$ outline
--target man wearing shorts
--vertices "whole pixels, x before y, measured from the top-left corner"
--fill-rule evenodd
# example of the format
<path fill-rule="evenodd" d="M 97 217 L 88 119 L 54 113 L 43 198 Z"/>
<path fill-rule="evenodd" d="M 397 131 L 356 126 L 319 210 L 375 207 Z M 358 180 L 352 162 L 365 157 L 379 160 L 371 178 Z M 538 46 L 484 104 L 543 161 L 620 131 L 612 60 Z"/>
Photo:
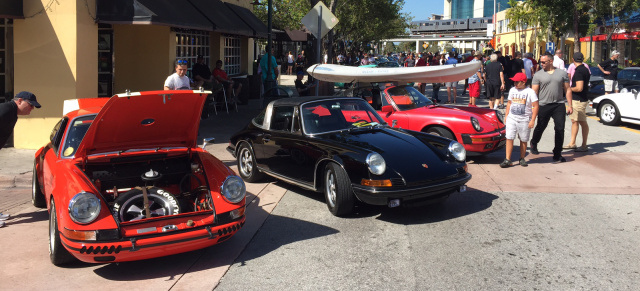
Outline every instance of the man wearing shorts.
<path fill-rule="evenodd" d="M 527 144 L 529 140 L 531 130 L 534 126 L 538 111 L 538 99 L 536 94 L 533 89 L 526 87 L 527 75 L 521 72 L 516 74 L 510 79 L 514 82 L 514 86 L 509 90 L 508 101 L 505 113 L 506 130 L 505 128 L 507 141 L 506 144 L 506 158 L 500 165 L 503 169 L 512 166 L 510 159 L 513 150 L 514 140 L 517 134 L 520 140 L 520 155 L 519 164 L 524 167 L 528 166 L 525 159 Z"/>
<path fill-rule="evenodd" d="M 480 97 L 481 86 L 484 82 L 484 79 L 482 79 L 482 65 L 479 70 L 474 74 L 468 78 L 468 82 L 470 101 L 469 106 L 476 106 L 476 98 Z M 481 62 L 482 54 L 478 54 L 473 57 L 475 58 L 470 61 L 472 63 L 477 62 Z"/>
<path fill-rule="evenodd" d="M 458 81 L 454 81 L 456 82 L 446 82 L 445 84 L 447 89 L 448 99 L 446 103 L 451 103 L 452 95 L 452 88 L 453 90 L 453 103 L 457 103 L 456 102 L 457 89 Z M 449 57 L 445 64 L 449 65 L 452 64 L 457 64 L 458 62 L 456 53 L 452 52 Z"/>
<path fill-rule="evenodd" d="M 504 90 L 505 86 L 504 77 L 504 71 L 503 67 L 501 63 L 497 61 L 498 55 L 493 53 L 490 57 L 490 62 L 486 65 L 485 72 L 485 83 L 487 94 L 487 98 L 489 98 L 489 109 L 497 109 L 496 98 L 500 98 L 501 94 L 501 90 Z"/>
<path fill-rule="evenodd" d="M 589 90 L 588 87 L 590 76 L 590 70 L 583 64 L 584 56 L 580 51 L 573 54 L 575 69 L 571 82 L 571 89 L 573 97 L 572 104 L 573 112 L 570 116 L 572 123 L 571 136 L 571 140 L 569 144 L 563 147 L 563 149 L 573 149 L 577 152 L 584 152 L 588 151 L 587 143 L 587 139 L 589 131 L 589 127 L 586 118 L 586 110 L 589 100 L 587 96 Z M 579 147 L 576 146 L 576 141 L 579 129 L 580 126 L 582 129 L 582 145 Z"/>
<path fill-rule="evenodd" d="M 599 64 L 598 67 L 604 74 L 605 95 L 610 93 L 608 92 L 613 92 L 618 93 L 619 91 L 617 79 L 618 67 L 618 62 L 619 52 L 615 49 L 611 54 L 611 58 Z"/>

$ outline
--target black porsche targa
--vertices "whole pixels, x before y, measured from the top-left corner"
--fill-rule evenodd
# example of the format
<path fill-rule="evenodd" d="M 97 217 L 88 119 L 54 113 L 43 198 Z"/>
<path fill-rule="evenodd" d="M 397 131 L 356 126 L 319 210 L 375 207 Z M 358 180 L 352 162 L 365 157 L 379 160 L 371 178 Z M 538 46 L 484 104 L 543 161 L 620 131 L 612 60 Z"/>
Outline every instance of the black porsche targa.
<path fill-rule="evenodd" d="M 246 182 L 256 182 L 265 174 L 312 191 L 324 192 L 329 210 L 336 216 L 351 214 L 356 199 L 366 204 L 396 206 L 419 201 L 440 201 L 457 191 L 464 191 L 471 176 L 467 170 L 465 148 L 459 143 L 443 137 L 391 127 L 385 122 L 367 102 L 360 98 L 340 97 L 302 97 L 274 100 L 242 130 L 231 137 L 228 151 L 237 159 L 239 174 Z"/>

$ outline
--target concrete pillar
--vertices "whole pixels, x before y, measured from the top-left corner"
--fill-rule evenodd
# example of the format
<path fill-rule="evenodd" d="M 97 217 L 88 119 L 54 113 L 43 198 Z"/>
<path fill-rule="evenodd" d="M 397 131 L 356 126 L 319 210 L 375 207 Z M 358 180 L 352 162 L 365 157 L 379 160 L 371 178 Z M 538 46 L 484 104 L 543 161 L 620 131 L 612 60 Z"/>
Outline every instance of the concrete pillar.
<path fill-rule="evenodd" d="M 415 47 L 415 51 L 416 53 L 419 52 L 419 42 L 417 39 Z"/>
<path fill-rule="evenodd" d="M 24 15 L 33 17 L 14 20 L 14 52 L 15 92 L 26 91 L 34 92 L 43 108 L 33 110 L 31 115 L 19 117 L 14 133 L 14 147 L 19 148 L 35 149 L 41 147 L 48 141 L 51 130 L 60 119 L 62 114 L 63 100 L 97 96 L 98 88 L 97 68 L 98 44 L 98 26 L 95 22 L 95 0 L 69 0 L 65 1 L 25 0 L 23 4 Z"/>

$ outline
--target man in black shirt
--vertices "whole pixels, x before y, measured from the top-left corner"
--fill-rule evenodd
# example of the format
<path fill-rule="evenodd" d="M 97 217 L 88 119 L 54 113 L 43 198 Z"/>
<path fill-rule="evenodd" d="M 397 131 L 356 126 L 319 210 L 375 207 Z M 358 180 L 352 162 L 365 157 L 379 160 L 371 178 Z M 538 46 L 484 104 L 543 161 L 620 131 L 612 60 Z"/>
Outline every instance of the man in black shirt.
<path fill-rule="evenodd" d="M 2 149 L 11 135 L 18 118 L 18 115 L 29 115 L 34 108 L 40 108 L 41 106 L 37 101 L 36 96 L 32 93 L 26 91 L 22 91 L 16 95 L 14 99 L 5 103 L 0 104 L 0 149 Z M 0 213 L 0 227 L 3 227 L 5 224 L 4 220 L 8 219 L 10 215 Z"/>
<path fill-rule="evenodd" d="M 572 84 L 571 89 L 573 98 L 572 99 L 572 104 L 573 112 L 570 116 L 572 123 L 571 136 L 571 140 L 569 144 L 563 147 L 565 149 L 573 149 L 577 152 L 584 152 L 588 151 L 587 143 L 587 139 L 589 131 L 589 127 L 586 118 L 586 110 L 589 100 L 587 96 L 589 89 L 588 85 L 590 77 L 590 71 L 583 63 L 584 57 L 581 52 L 575 52 L 573 56 L 574 64 L 576 68 L 572 78 Z M 579 129 L 580 126 L 582 129 L 582 145 L 579 147 L 576 146 L 576 140 Z"/>
<path fill-rule="evenodd" d="M 604 74 L 605 94 L 612 92 L 619 93 L 617 78 L 618 68 L 618 62 L 619 52 L 615 49 L 611 54 L 611 58 L 599 64 L 598 67 Z"/>
<path fill-rule="evenodd" d="M 502 64 L 498 60 L 498 55 L 493 53 L 490 57 L 490 62 L 486 65 L 485 72 L 485 83 L 487 94 L 488 99 L 489 97 L 489 109 L 496 109 L 497 104 L 494 105 L 495 99 L 502 97 L 501 91 L 505 90 L 504 70 Z"/>
<path fill-rule="evenodd" d="M 213 89 L 214 79 L 211 72 L 209 68 L 205 63 L 202 55 L 197 55 L 197 62 L 192 68 L 193 79 L 197 87 L 202 87 L 209 90 Z"/>

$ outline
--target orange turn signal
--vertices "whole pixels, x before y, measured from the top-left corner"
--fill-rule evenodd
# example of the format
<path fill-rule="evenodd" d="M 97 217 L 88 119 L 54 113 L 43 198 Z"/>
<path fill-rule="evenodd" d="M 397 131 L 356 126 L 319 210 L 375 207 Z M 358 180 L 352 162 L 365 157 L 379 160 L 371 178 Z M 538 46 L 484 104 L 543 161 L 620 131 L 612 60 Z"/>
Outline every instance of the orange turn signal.
<path fill-rule="evenodd" d="M 378 180 L 362 179 L 361 181 L 361 185 L 367 186 L 378 187 L 392 187 L 392 184 L 390 180 Z"/>
<path fill-rule="evenodd" d="M 62 233 L 65 237 L 74 240 L 96 241 L 96 231 L 87 231 L 71 230 L 64 228 L 63 227 Z"/>

